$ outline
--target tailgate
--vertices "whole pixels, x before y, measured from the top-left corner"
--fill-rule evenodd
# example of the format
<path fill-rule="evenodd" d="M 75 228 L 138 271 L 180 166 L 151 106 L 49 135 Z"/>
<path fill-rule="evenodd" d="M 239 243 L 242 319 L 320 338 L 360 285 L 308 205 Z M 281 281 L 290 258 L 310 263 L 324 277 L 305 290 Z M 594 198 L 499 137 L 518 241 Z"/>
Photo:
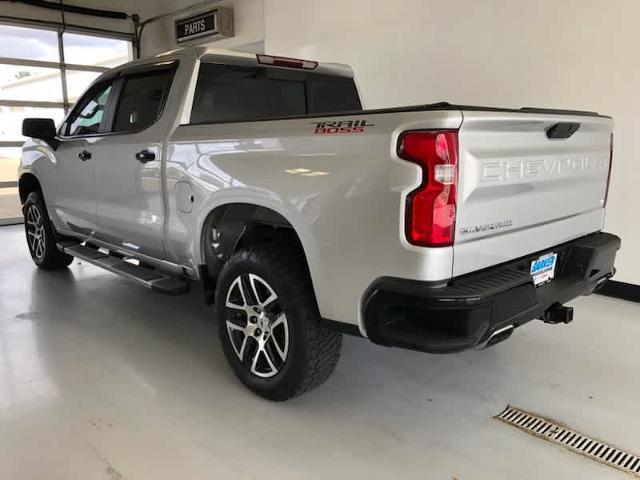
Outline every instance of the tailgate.
<path fill-rule="evenodd" d="M 549 113 L 525 113 L 482 111 L 463 111 L 464 120 L 459 132 L 459 162 L 456 229 L 453 275 L 457 276 L 511 260 L 601 230 L 604 219 L 604 207 L 610 159 L 612 121 L 609 117 L 564 115 Z"/>

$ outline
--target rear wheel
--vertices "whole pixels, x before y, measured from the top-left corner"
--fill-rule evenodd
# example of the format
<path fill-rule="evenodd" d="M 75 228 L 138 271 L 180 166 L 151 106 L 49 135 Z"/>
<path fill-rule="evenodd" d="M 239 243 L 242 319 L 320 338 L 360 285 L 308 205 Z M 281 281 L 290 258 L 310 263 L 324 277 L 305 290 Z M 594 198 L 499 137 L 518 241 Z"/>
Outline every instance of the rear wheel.
<path fill-rule="evenodd" d="M 330 330 L 322 324 L 308 274 L 300 259 L 275 243 L 271 243 L 240 250 L 230 257 L 220 273 L 216 293 L 216 315 L 218 322 L 218 331 L 225 355 L 237 376 L 246 386 L 259 395 L 270 400 L 281 401 L 297 396 L 322 384 L 332 373 L 339 359 L 341 344 L 341 335 Z"/>
<path fill-rule="evenodd" d="M 47 270 L 53 270 L 65 268 L 73 261 L 73 257 L 60 252 L 57 248 L 54 228 L 48 216 L 46 208 L 42 197 L 39 192 L 33 192 L 28 195 L 23 207 L 24 221 L 26 238 L 30 254 L 35 264 L 40 268 Z"/>

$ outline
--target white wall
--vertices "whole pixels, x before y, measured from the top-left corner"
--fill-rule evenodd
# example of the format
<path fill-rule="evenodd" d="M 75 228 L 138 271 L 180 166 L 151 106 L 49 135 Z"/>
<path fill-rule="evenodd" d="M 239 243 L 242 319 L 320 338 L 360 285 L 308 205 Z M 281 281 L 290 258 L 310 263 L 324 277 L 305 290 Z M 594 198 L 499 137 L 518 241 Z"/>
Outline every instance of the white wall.
<path fill-rule="evenodd" d="M 234 37 L 226 39 L 211 37 L 206 37 L 181 45 L 208 44 L 220 48 L 254 52 L 263 50 L 264 28 L 264 0 L 225 0 L 221 1 L 213 1 L 207 6 L 193 10 L 188 13 L 177 16 L 167 17 L 148 24 L 142 35 L 142 56 L 149 56 L 178 47 L 175 41 L 175 20 L 210 9 L 214 6 L 223 6 L 233 8 L 234 12 Z M 196 1 L 175 0 L 163 4 L 164 12 L 174 11 L 181 8 L 200 3 Z"/>
<path fill-rule="evenodd" d="M 609 204 L 607 229 L 623 237 L 623 249 L 619 258 L 617 280 L 640 284 L 640 217 L 636 211 L 640 200 L 640 170 L 636 165 L 640 150 L 640 29 L 636 26 L 640 15 L 640 0 L 398 0 L 391 2 L 361 0 L 265 0 L 265 46 L 268 53 L 348 63 L 354 67 L 366 106 L 371 108 L 442 101 L 512 107 L 531 106 L 594 110 L 614 116 L 616 123 L 615 161 Z"/>

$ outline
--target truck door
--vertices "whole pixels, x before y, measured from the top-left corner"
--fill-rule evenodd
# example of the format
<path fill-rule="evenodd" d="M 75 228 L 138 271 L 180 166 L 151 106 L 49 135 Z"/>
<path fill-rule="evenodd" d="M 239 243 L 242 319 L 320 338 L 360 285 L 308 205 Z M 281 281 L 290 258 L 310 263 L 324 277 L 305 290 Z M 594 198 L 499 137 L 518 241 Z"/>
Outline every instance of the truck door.
<path fill-rule="evenodd" d="M 162 170 L 161 166 L 162 144 L 165 133 L 166 122 L 158 122 L 171 85 L 175 69 L 173 64 L 164 63 L 126 73 L 119 78 L 115 86 L 116 91 L 111 115 L 110 134 L 103 138 L 96 150 L 94 165 L 96 178 L 97 224 L 96 237 L 109 243 L 127 250 L 160 259 L 165 257 L 163 238 L 164 210 L 162 191 Z"/>
<path fill-rule="evenodd" d="M 100 143 L 106 128 L 106 109 L 113 92 L 113 81 L 104 81 L 90 88 L 80 100 L 61 128 L 60 137 L 62 141 L 55 153 L 55 176 L 48 181 L 46 200 L 56 216 L 63 223 L 65 228 L 92 237 L 96 224 L 96 188 L 94 162 L 91 153 L 95 145 Z"/>

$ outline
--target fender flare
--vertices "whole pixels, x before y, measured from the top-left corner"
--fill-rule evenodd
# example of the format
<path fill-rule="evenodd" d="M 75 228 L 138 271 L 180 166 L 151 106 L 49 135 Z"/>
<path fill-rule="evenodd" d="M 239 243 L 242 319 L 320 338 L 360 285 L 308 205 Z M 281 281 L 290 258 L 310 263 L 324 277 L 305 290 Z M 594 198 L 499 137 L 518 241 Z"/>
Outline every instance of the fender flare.
<path fill-rule="evenodd" d="M 37 176 L 33 173 L 28 171 L 21 174 L 18 180 L 18 189 L 20 200 L 23 205 L 29 193 L 38 190 L 42 192 L 42 186 Z"/>
<path fill-rule="evenodd" d="M 300 239 L 289 221 L 279 213 L 267 207 L 245 203 L 232 203 L 218 206 L 211 211 L 204 222 L 200 237 L 201 247 L 201 257 L 206 263 L 209 276 L 213 279 L 217 277 L 224 264 L 236 249 L 240 241 L 247 232 L 257 226 L 290 230 Z"/>

